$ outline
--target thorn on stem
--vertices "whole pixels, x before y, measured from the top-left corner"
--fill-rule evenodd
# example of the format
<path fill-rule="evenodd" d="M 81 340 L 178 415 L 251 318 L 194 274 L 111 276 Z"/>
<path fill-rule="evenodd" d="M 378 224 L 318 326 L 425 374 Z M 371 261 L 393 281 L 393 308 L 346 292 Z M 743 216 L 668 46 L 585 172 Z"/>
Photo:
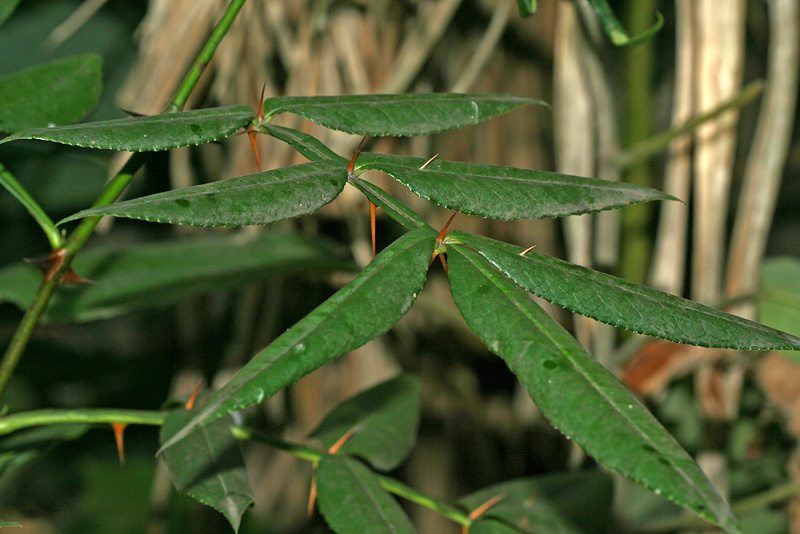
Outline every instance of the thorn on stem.
<path fill-rule="evenodd" d="M 312 475 L 307 511 L 308 516 L 312 517 L 316 499 L 317 489 L 317 483 L 316 472 L 317 464 L 315 463 L 313 467 L 314 470 Z"/>
<path fill-rule="evenodd" d="M 469 518 L 473 520 L 477 519 L 493 506 L 506 497 L 508 493 L 501 493 L 491 498 L 484 503 L 479 506 L 469 514 Z"/>
<path fill-rule="evenodd" d="M 45 258 L 24 259 L 27 262 L 35 265 L 43 272 L 45 281 L 51 280 L 63 265 L 65 261 L 66 251 L 63 247 L 55 250 Z M 70 267 L 67 271 L 59 284 L 96 284 L 96 281 L 83 278 L 76 273 Z"/>
<path fill-rule="evenodd" d="M 419 169 L 419 170 L 423 170 L 440 155 L 437 153 L 422 165 Z"/>
<path fill-rule="evenodd" d="M 115 438 L 120 465 L 125 465 L 124 442 L 124 431 L 127 426 L 127 423 L 111 423 L 111 425 Z"/>
<path fill-rule="evenodd" d="M 534 245 L 526 249 L 519 254 L 521 256 L 525 256 L 525 255 L 536 247 L 536 245 Z"/>
<path fill-rule="evenodd" d="M 265 81 L 262 87 L 259 103 L 258 120 L 259 124 L 263 121 L 264 109 L 264 98 L 267 82 Z"/>
<path fill-rule="evenodd" d="M 329 454 L 336 454 L 347 441 L 355 434 L 361 429 L 361 425 L 357 424 L 351 428 L 336 441 L 328 450 Z"/>
<path fill-rule="evenodd" d="M 357 157 L 360 152 L 363 145 L 367 137 L 366 134 L 362 139 L 358 146 L 349 163 L 347 168 L 348 176 L 353 174 L 355 162 Z"/>
<path fill-rule="evenodd" d="M 262 168 L 259 154 L 256 141 L 256 135 L 255 131 L 251 129 L 247 132 L 249 137 L 256 161 L 258 171 L 262 173 Z"/>
<path fill-rule="evenodd" d="M 202 384 L 203 382 L 202 377 L 198 382 L 194 389 L 192 394 L 187 402 L 185 406 L 186 410 L 191 411 L 193 408 L 195 403 Z"/>
<path fill-rule="evenodd" d="M 376 255 L 376 205 L 371 201 L 369 201 L 370 215 L 371 239 L 372 243 L 372 247 L 373 259 Z"/>

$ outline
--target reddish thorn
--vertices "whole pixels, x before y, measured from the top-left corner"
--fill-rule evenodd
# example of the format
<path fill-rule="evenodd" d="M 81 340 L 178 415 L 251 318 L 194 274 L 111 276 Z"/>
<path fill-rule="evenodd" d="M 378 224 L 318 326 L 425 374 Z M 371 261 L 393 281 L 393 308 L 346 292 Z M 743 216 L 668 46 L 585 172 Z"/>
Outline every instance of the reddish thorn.
<path fill-rule="evenodd" d="M 312 517 L 316 499 L 317 490 L 316 469 L 316 463 L 314 466 L 314 471 L 312 474 L 311 485 L 309 495 L 309 499 L 308 504 L 307 511 L 308 517 Z"/>
<path fill-rule="evenodd" d="M 26 259 L 26 261 L 35 265 L 43 272 L 45 281 L 51 280 L 56 273 L 62 268 L 65 261 L 66 251 L 62 247 L 53 251 L 48 257 L 44 258 Z M 70 268 L 65 273 L 60 283 L 63 284 L 94 284 L 98 282 L 83 278 L 77 274 Z"/>
<path fill-rule="evenodd" d="M 259 154 L 257 147 L 256 140 L 256 135 L 254 131 L 247 131 L 248 135 L 250 139 L 259 172 L 263 171 L 262 170 Z"/>
<path fill-rule="evenodd" d="M 534 245 L 526 249 L 522 252 L 521 251 L 520 256 L 525 256 L 525 255 L 536 247 L 536 245 Z"/>
<path fill-rule="evenodd" d="M 111 423 L 111 425 L 115 438 L 119 460 L 121 465 L 125 465 L 124 442 L 124 431 L 127 426 L 127 423 Z"/>
<path fill-rule="evenodd" d="M 446 261 L 445 256 L 440 254 L 439 257 L 440 260 L 443 266 L 444 270 L 446 274 L 449 274 L 447 265 Z"/>
<path fill-rule="evenodd" d="M 438 242 L 440 242 L 441 243 L 445 236 L 448 228 L 451 223 L 457 214 L 459 212 L 455 211 L 448 220 L 440 232 L 437 238 Z"/>
<path fill-rule="evenodd" d="M 267 82 L 265 81 L 262 87 L 259 103 L 258 120 L 259 124 L 263 121 L 264 101 L 265 90 L 266 88 Z"/>
<path fill-rule="evenodd" d="M 479 506 L 468 515 L 471 520 L 476 520 L 482 515 L 489 509 L 507 496 L 507 493 L 502 493 L 495 496 Z"/>
<path fill-rule="evenodd" d="M 63 284 L 97 284 L 98 282 L 94 280 L 88 279 L 82 277 L 76 273 L 70 268 L 65 274 L 60 283 Z"/>
<path fill-rule="evenodd" d="M 45 274 L 45 281 L 51 280 L 55 274 L 61 267 L 65 260 L 66 251 L 64 248 L 60 248 L 53 251 L 53 252 L 47 259 L 50 263 L 49 268 Z"/>
<path fill-rule="evenodd" d="M 373 259 L 376 255 L 376 205 L 371 201 L 369 200 L 371 233 L 372 247 Z"/>
<path fill-rule="evenodd" d="M 419 169 L 419 170 L 423 170 L 440 155 L 437 153 L 422 165 Z"/>
<path fill-rule="evenodd" d="M 363 145 L 367 137 L 368 136 L 364 136 L 361 141 L 357 148 L 348 165 L 347 170 L 349 176 L 353 174 L 355 162 L 357 157 L 360 152 Z"/>
<path fill-rule="evenodd" d="M 186 410 L 192 410 L 195 403 L 203 381 L 204 380 L 200 379 L 194 389 L 192 394 L 187 402 L 185 406 Z"/>
<path fill-rule="evenodd" d="M 329 454 L 336 454 L 347 441 L 356 433 L 360 430 L 360 423 L 351 428 L 334 443 L 328 450 Z"/>

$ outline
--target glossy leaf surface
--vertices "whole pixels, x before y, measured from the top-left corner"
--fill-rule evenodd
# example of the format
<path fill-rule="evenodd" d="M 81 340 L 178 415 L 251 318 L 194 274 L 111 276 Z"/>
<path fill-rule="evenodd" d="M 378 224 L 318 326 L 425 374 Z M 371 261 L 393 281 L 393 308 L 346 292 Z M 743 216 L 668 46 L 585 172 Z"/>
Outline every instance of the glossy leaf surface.
<path fill-rule="evenodd" d="M 410 534 L 416 531 L 397 501 L 382 487 L 379 480 L 369 469 L 355 459 L 329 455 L 322 458 L 317 469 L 318 502 L 320 511 L 333 531 L 339 534 Z"/>
<path fill-rule="evenodd" d="M 210 399 L 203 409 L 172 441 L 161 448 L 168 447 L 200 425 L 230 412 L 268 399 L 281 389 L 326 363 L 386 332 L 409 310 L 424 283 L 436 236 L 433 230 L 419 229 L 404 235 L 381 252 L 359 275 L 256 355 L 224 386 Z"/>
<path fill-rule="evenodd" d="M 410 375 L 401 375 L 396 378 L 380 384 L 342 402 L 329 413 L 311 435 L 320 440 L 327 450 L 349 432 L 353 433 L 338 450 L 338 454 L 347 454 L 361 457 L 378 470 L 387 471 L 394 469 L 403 461 L 414 445 L 419 424 L 421 387 L 418 381 Z"/>
<path fill-rule="evenodd" d="M 298 115 L 325 127 L 354 134 L 377 136 L 409 136 L 431 134 L 475 124 L 528 104 L 545 104 L 541 101 L 524 97 L 501 94 L 458 94 L 437 93 L 433 94 L 395 94 L 268 98 L 264 103 L 265 118 L 286 112 Z"/>
<path fill-rule="evenodd" d="M 64 219 L 57 224 L 84 217 L 98 215 L 107 215 L 145 220 L 153 222 L 202 226 L 230 226 L 263 225 L 285 219 L 311 214 L 330 202 L 342 191 L 347 179 L 346 167 L 339 161 L 322 160 L 155 194 L 114 204 L 87 209 Z"/>
<path fill-rule="evenodd" d="M 96 106 L 102 90 L 101 57 L 94 54 L 85 54 L 37 66 L 0 78 L 0 132 L 11 133 L 30 128 L 41 128 L 71 124 L 82 119 Z"/>
<path fill-rule="evenodd" d="M 592 470 L 556 474 L 510 481 L 490 486 L 460 499 L 458 503 L 468 510 L 474 510 L 494 498 L 502 497 L 479 517 L 486 519 L 496 519 L 520 529 L 522 532 L 534 534 L 581 534 L 587 532 L 608 532 L 612 524 L 612 499 L 614 492 L 613 480 L 607 472 Z"/>
<path fill-rule="evenodd" d="M 514 168 L 435 160 L 424 169 L 420 169 L 427 159 L 370 153 L 360 154 L 356 164 L 356 170 L 375 169 L 386 173 L 405 185 L 414 193 L 447 208 L 464 213 L 506 220 L 564 216 L 617 208 L 644 201 L 674 198 L 657 190 L 625 183 Z"/>
<path fill-rule="evenodd" d="M 199 145 L 226 138 L 251 122 L 256 118 L 255 112 L 246 106 L 231 106 L 187 111 L 143 117 L 135 117 L 50 128 L 40 128 L 21 131 L 1 140 L 0 144 L 19 139 L 35 139 L 90 148 L 140 152 L 153 151 L 161 151 L 179 147 Z"/>
<path fill-rule="evenodd" d="M 169 450 L 164 452 L 162 457 L 169 469 L 176 489 L 191 496 L 200 502 L 223 513 L 235 531 L 238 531 L 242 515 L 253 501 L 239 442 L 230 432 L 232 420 L 229 416 L 217 420 L 199 430 Z M 177 409 L 168 414 L 161 429 L 160 438 L 162 443 L 168 440 L 194 416 L 193 412 L 183 409 Z"/>
<path fill-rule="evenodd" d="M 76 257 L 72 267 L 82 276 L 97 281 L 95 285 L 65 286 L 55 293 L 43 317 L 47 322 L 82 321 L 105 319 L 136 310 L 168 306 L 187 296 L 244 286 L 278 273 L 311 271 L 318 272 L 337 269 L 352 269 L 353 265 L 337 254 L 328 242 L 289 234 L 267 233 L 253 239 L 235 235 L 134 246 L 90 248 Z M 0 302 L 9 300 L 24 310 L 29 306 L 42 279 L 42 274 L 36 267 L 27 263 L 19 263 L 0 270 Z"/>
<path fill-rule="evenodd" d="M 692 459 L 639 401 L 603 367 L 568 333 L 531 299 L 529 295 L 478 253 L 461 245 L 448 245 L 449 276 L 454 299 L 467 323 L 493 352 L 502 357 L 553 426 L 572 439 L 599 462 L 731 532 L 741 532 L 726 502 Z"/>
<path fill-rule="evenodd" d="M 521 248 L 472 234 L 453 232 L 452 237 L 474 248 L 519 285 L 539 297 L 575 312 L 618 327 L 680 343 L 702 346 L 749 350 L 800 349 L 800 339 L 754 322 L 688 300 L 532 251 L 521 257 Z"/>

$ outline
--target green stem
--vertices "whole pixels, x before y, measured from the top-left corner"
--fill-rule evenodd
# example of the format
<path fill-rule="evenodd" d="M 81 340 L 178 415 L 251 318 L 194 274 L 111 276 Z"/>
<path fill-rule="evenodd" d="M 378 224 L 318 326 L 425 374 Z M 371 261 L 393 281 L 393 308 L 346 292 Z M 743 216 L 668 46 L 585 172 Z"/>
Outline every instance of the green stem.
<path fill-rule="evenodd" d="M 628 50 L 625 80 L 626 98 L 625 146 L 629 146 L 651 135 L 653 110 L 651 98 L 653 61 L 653 40 L 646 40 L 637 47 Z M 645 203 L 628 207 L 622 213 L 622 226 L 623 242 L 621 275 L 628 280 L 643 284 L 647 271 L 647 260 L 651 246 L 647 228 L 652 208 Z M 629 0 L 627 3 L 628 25 L 633 36 L 647 30 L 648 26 L 656 15 L 656 0 Z M 630 168 L 626 176 L 626 181 L 639 185 L 653 187 L 653 178 L 649 168 L 645 163 Z"/>
<path fill-rule="evenodd" d="M 615 163 L 621 169 L 632 167 L 644 162 L 648 159 L 666 149 L 673 140 L 683 135 L 690 133 L 703 123 L 714 119 L 732 109 L 739 109 L 757 97 L 764 90 L 764 80 L 757 80 L 747 85 L 739 94 L 711 110 L 688 119 L 684 124 L 669 129 L 654 135 L 645 140 L 634 143 L 617 157 Z"/>
<path fill-rule="evenodd" d="M 473 520 L 461 510 L 422 493 L 394 479 L 384 475 L 376 474 L 381 486 L 387 491 L 407 500 L 428 508 L 436 512 L 460 525 L 469 527 Z M 262 442 L 289 453 L 301 459 L 317 464 L 325 454 L 323 452 L 281 440 L 245 426 L 231 426 L 231 432 L 238 440 L 249 440 Z"/>
<path fill-rule="evenodd" d="M 109 424 L 115 423 L 149 425 L 158 426 L 162 425 L 165 417 L 165 412 L 134 410 L 96 409 L 65 410 L 46 409 L 17 413 L 0 419 L 0 435 L 5 435 L 24 428 L 54 424 L 75 423 L 83 423 L 96 424 L 105 423 Z"/>
<path fill-rule="evenodd" d="M 184 106 L 188 98 L 206 67 L 212 58 L 219 44 L 227 33 L 236 16 L 246 0 L 232 0 L 225 12 L 193 64 L 190 68 L 183 81 L 176 91 L 175 95 L 166 109 L 164 113 L 176 112 L 181 110 Z"/>
<path fill-rule="evenodd" d="M 6 387 L 50 299 L 66 273 L 70 270 L 72 260 L 91 235 L 101 217 L 86 217 L 69 236 L 64 246 L 65 254 L 60 268 L 48 279 L 43 281 L 39 288 L 32 304 L 25 314 L 6 351 L 0 364 L 0 398 L 2 398 Z M 210 60 L 246 0 L 232 0 L 194 63 L 176 92 L 165 112 L 179 111 L 184 105 L 205 67 Z M 118 198 L 130 182 L 136 172 L 145 163 L 145 156 L 141 153 L 135 153 L 127 162 L 119 172 L 107 185 L 93 205 L 100 206 L 109 204 Z"/>
<path fill-rule="evenodd" d="M 40 226 L 44 232 L 51 246 L 55 250 L 61 246 L 62 238 L 60 233 L 53 222 L 39 205 L 21 185 L 17 181 L 13 175 L 0 163 L 0 181 L 13 196 L 23 205 Z"/>

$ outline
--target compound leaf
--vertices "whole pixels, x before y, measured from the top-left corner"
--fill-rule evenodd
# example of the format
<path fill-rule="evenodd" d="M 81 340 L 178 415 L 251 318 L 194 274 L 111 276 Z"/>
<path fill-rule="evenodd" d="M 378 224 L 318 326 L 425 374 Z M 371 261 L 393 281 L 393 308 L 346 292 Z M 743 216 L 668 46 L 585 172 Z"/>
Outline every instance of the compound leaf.
<path fill-rule="evenodd" d="M 572 439 L 599 462 L 731 532 L 742 532 L 726 502 L 692 459 L 639 401 L 603 367 L 568 333 L 530 298 L 528 294 L 478 253 L 461 245 L 448 245 L 449 273 L 453 297 L 467 323 L 493 352 L 502 357 L 553 426 Z"/>

